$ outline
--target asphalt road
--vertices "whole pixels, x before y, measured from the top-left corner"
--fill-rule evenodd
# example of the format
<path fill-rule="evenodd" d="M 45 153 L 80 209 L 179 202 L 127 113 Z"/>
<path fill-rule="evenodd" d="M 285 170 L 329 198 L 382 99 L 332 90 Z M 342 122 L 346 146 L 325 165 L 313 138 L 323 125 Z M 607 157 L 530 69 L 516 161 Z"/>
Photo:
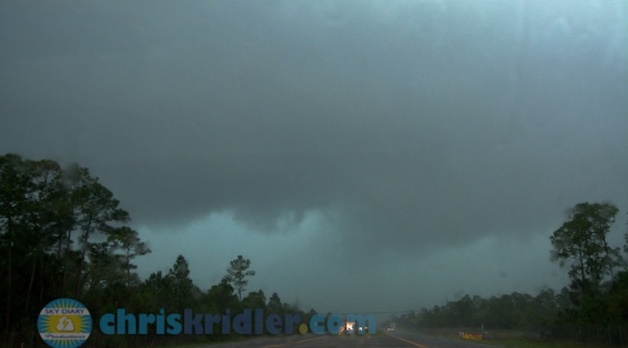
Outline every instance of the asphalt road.
<path fill-rule="evenodd" d="M 390 333 L 386 332 L 381 332 L 375 335 L 325 335 L 321 336 L 311 335 L 298 335 L 283 337 L 264 337 L 252 339 L 236 343 L 232 343 L 215 346 L 207 346 L 215 348 L 287 348 L 291 347 L 304 348 L 312 348 L 319 347 L 334 348 L 338 347 L 401 348 L 409 347 L 418 348 L 484 348 L 495 347 L 488 344 L 475 341 L 466 341 L 420 335 L 421 334 L 398 331 Z"/>

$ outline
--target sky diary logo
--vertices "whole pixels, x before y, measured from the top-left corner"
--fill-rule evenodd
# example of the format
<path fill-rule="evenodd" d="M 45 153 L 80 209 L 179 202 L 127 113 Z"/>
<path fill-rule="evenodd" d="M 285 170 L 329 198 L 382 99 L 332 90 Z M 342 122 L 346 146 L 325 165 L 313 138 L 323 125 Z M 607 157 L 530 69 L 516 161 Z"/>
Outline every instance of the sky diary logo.
<path fill-rule="evenodd" d="M 41 337 L 45 343 L 54 348 L 73 348 L 78 347 L 84 343 L 90 335 L 92 328 L 92 321 L 90 313 L 84 305 L 74 299 L 63 298 L 52 301 L 43 307 L 38 317 L 37 327 Z"/>
<path fill-rule="evenodd" d="M 208 335 L 223 334 L 258 335 L 267 334 L 276 335 L 283 334 L 290 335 L 296 333 L 305 334 L 309 332 L 319 335 L 327 333 L 334 334 L 345 332 L 352 333 L 354 327 L 369 327 L 368 332 L 376 332 L 375 318 L 371 315 L 356 315 L 350 314 L 344 317 L 334 314 L 326 316 L 319 314 L 312 315 L 306 323 L 300 315 L 287 313 L 282 316 L 275 313 L 267 314 L 261 309 L 245 309 L 241 312 L 232 314 L 228 308 L 223 314 L 196 313 L 191 309 L 186 309 L 181 313 L 166 313 L 163 308 L 157 313 L 127 313 L 124 308 L 119 308 L 113 313 L 104 313 L 98 321 L 98 327 L 104 335 L 146 335 L 150 333 L 158 335 L 203 334 Z M 38 320 L 38 328 L 41 338 L 52 348 L 77 348 L 86 341 L 92 331 L 92 318 L 86 307 L 76 300 L 63 298 L 51 302 L 41 310 Z M 357 334 L 363 334 L 367 330 L 358 330 Z"/>

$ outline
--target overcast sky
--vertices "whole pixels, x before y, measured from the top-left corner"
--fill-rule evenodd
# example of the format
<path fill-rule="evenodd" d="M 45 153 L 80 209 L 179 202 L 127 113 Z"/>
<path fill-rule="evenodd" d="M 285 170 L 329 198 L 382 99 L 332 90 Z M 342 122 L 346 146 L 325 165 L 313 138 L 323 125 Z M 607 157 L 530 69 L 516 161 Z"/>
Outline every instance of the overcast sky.
<path fill-rule="evenodd" d="M 628 9 L 625 1 L 462 0 L 368 1 L 211 1 L 5 1 L 0 4 L 0 153 L 15 152 L 32 159 L 50 158 L 87 167 L 118 197 L 154 253 L 139 260 L 141 275 L 170 268 L 179 253 L 188 258 L 194 280 L 204 290 L 221 279 L 230 260 L 241 254 L 250 259 L 257 274 L 250 282 L 250 290 L 278 291 L 283 300 L 321 311 L 393 311 L 429 307 L 468 293 L 489 296 L 515 291 L 536 293 L 540 288 L 566 286 L 565 272 L 549 261 L 549 236 L 566 218 L 564 210 L 582 201 L 612 201 L 621 211 L 612 239 L 621 241 L 628 203 Z"/>

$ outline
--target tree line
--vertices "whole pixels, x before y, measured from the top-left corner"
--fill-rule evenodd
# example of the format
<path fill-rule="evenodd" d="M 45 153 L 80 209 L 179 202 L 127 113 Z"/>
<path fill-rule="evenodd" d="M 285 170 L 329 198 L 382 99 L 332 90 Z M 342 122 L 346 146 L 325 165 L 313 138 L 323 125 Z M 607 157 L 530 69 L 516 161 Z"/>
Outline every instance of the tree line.
<path fill-rule="evenodd" d="M 228 307 L 234 314 L 244 308 L 263 308 L 278 314 L 289 312 L 304 314 L 296 306 L 285 304 L 275 292 L 268 299 L 262 290 L 247 292 L 248 278 L 256 273 L 249 269 L 250 261 L 241 255 L 231 261 L 222 280 L 206 290 L 199 289 L 189 277 L 189 266 L 184 256 L 179 255 L 168 272 L 156 271 L 142 281 L 136 273 L 135 259 L 151 252 L 147 244 L 139 238 L 137 231 L 130 227 L 130 214 L 120 207 L 120 203 L 108 189 L 87 169 L 76 164 L 63 167 L 53 160 L 29 160 L 15 154 L 0 155 L 0 280 L 0 304 L 0 347 L 29 347 L 46 346 L 39 337 L 36 322 L 41 308 L 52 300 L 59 298 L 73 298 L 84 304 L 94 319 L 120 308 L 126 308 L 128 313 L 156 313 L 163 309 L 167 312 L 176 312 L 188 308 L 200 313 L 223 313 Z M 84 347 L 106 347 L 143 346 L 163 343 L 167 341 L 197 339 L 197 337 L 173 337 L 152 335 L 102 336 L 95 321 L 92 333 Z M 226 339 L 218 336 L 209 339 Z"/>
<path fill-rule="evenodd" d="M 421 328 L 472 328 L 479 330 L 483 325 L 485 328 L 506 330 L 515 329 L 534 329 L 547 327 L 554 319 L 567 300 L 564 293 L 556 293 L 551 289 L 543 289 L 535 296 L 518 292 L 485 298 L 478 296 L 463 295 L 459 300 L 450 301 L 443 305 L 437 305 L 430 309 L 424 308 L 417 312 L 412 311 L 402 315 L 397 319 L 400 326 L 417 326 Z"/>
<path fill-rule="evenodd" d="M 544 289 L 535 296 L 516 292 L 488 298 L 466 295 L 458 299 L 430 309 L 424 308 L 417 312 L 411 311 L 397 318 L 400 324 L 407 327 L 430 328 L 466 328 L 519 329 L 536 331 L 538 338 L 609 344 L 628 344 L 628 261 L 626 255 L 628 251 L 628 232 L 624 234 L 624 245 L 615 247 L 609 243 L 608 236 L 619 212 L 618 208 L 612 203 L 583 203 L 577 204 L 569 210 L 567 220 L 549 236 L 552 247 L 550 259 L 566 270 L 570 282 L 557 292 L 551 289 Z"/>

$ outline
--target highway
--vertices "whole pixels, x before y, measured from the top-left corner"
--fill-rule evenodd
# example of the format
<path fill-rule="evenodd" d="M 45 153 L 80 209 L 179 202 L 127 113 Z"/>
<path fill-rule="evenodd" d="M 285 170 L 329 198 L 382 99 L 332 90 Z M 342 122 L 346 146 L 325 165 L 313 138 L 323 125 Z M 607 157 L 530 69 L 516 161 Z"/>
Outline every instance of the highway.
<path fill-rule="evenodd" d="M 207 348 L 285 348 L 293 347 L 304 348 L 326 347 L 329 348 L 353 347 L 386 348 L 403 348 L 407 347 L 416 348 L 481 348 L 496 347 L 486 343 L 475 341 L 467 341 L 427 336 L 416 333 L 412 333 L 400 331 L 390 332 L 380 332 L 375 335 L 326 335 L 318 336 L 309 334 L 277 337 L 261 337 L 239 342 L 208 346 Z"/>

